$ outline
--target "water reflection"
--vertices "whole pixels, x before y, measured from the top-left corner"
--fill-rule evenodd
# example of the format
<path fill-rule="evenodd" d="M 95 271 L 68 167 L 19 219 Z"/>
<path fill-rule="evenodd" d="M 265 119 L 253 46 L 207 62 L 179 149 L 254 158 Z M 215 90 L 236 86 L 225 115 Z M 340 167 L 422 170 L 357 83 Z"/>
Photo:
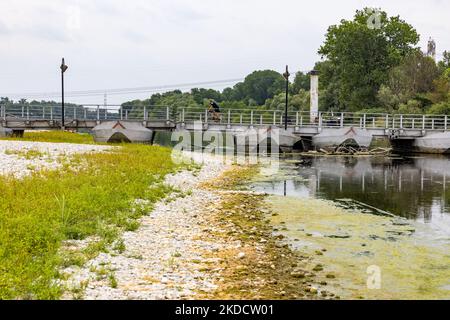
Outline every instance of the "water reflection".
<path fill-rule="evenodd" d="M 406 218 L 424 221 L 428 223 L 441 221 L 450 226 L 450 189 L 447 184 L 450 176 L 450 159 L 446 157 L 423 156 L 423 157 L 391 158 L 371 157 L 364 158 L 346 157 L 306 157 L 281 161 L 281 173 L 271 177 L 266 177 L 254 185 L 254 189 L 275 194 L 302 197 L 313 197 L 333 200 L 345 198 L 353 199 Z"/>

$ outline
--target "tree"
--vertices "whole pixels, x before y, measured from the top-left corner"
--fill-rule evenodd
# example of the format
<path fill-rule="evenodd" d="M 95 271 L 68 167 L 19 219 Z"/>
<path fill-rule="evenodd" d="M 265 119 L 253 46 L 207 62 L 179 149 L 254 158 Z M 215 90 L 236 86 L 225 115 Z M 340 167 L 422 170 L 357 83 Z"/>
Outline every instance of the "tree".
<path fill-rule="evenodd" d="M 319 110 L 324 111 L 331 110 L 342 111 L 346 111 L 347 107 L 345 101 L 341 103 L 338 101 L 341 101 L 339 87 L 339 83 L 335 68 L 332 62 L 327 60 L 327 61 L 316 62 L 314 69 L 319 71 Z"/>
<path fill-rule="evenodd" d="M 394 93 L 390 87 L 385 85 L 382 85 L 377 95 L 377 99 L 382 107 L 383 107 L 385 111 L 392 112 L 398 109 L 399 105 L 407 100 L 402 94 L 398 94 Z"/>
<path fill-rule="evenodd" d="M 450 52 L 448 51 L 444 51 L 443 54 L 443 60 L 438 62 L 439 69 L 443 72 L 444 72 L 450 68 Z"/>
<path fill-rule="evenodd" d="M 222 101 L 222 95 L 219 91 L 211 89 L 198 88 L 194 88 L 192 89 L 191 90 L 191 95 L 192 95 L 195 102 L 199 104 L 203 104 L 203 102 L 206 98 L 206 100 L 212 99 L 218 102 Z"/>
<path fill-rule="evenodd" d="M 413 99 L 411 100 L 410 100 L 406 103 L 401 104 L 398 109 L 398 113 L 403 114 L 422 114 L 423 112 L 423 107 L 421 102 Z"/>
<path fill-rule="evenodd" d="M 386 82 L 389 70 L 399 64 L 405 56 L 414 50 L 414 46 L 418 43 L 419 36 L 414 28 L 398 17 L 388 17 L 387 13 L 382 11 L 377 12 L 380 22 L 379 27 L 371 28 L 368 24 L 374 13 L 372 9 L 367 9 L 357 11 L 352 21 L 342 20 L 340 24 L 329 27 L 324 44 L 319 48 L 319 53 L 330 62 L 333 68 L 332 79 L 325 79 L 333 87 L 333 91 L 338 91 L 338 106 L 345 105 L 347 110 L 354 111 L 376 105 L 376 97 L 381 85 Z"/>
<path fill-rule="evenodd" d="M 310 78 L 308 74 L 304 74 L 304 73 L 300 71 L 296 73 L 294 80 L 291 86 L 290 87 L 290 92 L 291 94 L 295 94 L 299 93 L 301 89 L 306 90 L 306 91 L 310 90 Z"/>
<path fill-rule="evenodd" d="M 440 102 L 442 103 L 435 104 L 429 109 L 427 113 L 431 114 L 444 115 L 450 115 L 450 100 L 446 102 Z"/>
<path fill-rule="evenodd" d="M 309 92 L 303 89 L 299 89 L 301 90 L 295 95 L 289 94 L 288 97 L 289 102 L 288 107 L 288 111 L 305 111 L 309 110 L 310 96 Z M 285 105 L 285 93 L 280 93 L 272 98 L 267 99 L 265 103 L 264 108 L 270 110 L 277 110 L 284 111 Z"/>
<path fill-rule="evenodd" d="M 449 72 L 446 72 L 440 77 L 433 82 L 434 89 L 433 91 L 428 93 L 427 96 L 429 100 L 436 104 L 445 101 L 449 101 L 450 97 L 450 72 L 450 68 L 448 69 L 447 69 Z"/>
<path fill-rule="evenodd" d="M 7 97 L 0 97 L 0 103 L 3 104 L 8 104 L 14 102 L 11 100 Z"/>
<path fill-rule="evenodd" d="M 420 93 L 425 93 L 433 89 L 433 82 L 439 77 L 439 71 L 433 59 L 424 55 L 421 51 L 414 51 L 406 56 L 398 67 L 393 68 L 389 75 L 389 87 L 397 94 L 402 94 L 406 97 L 409 98 Z"/>
<path fill-rule="evenodd" d="M 246 77 L 243 83 L 235 85 L 235 89 L 239 91 L 238 97 L 247 102 L 249 99 L 253 99 L 259 105 L 264 104 L 267 99 L 272 98 L 278 93 L 283 92 L 285 84 L 285 80 L 281 74 L 275 71 L 271 70 L 265 70 L 261 71 L 255 71 Z"/>

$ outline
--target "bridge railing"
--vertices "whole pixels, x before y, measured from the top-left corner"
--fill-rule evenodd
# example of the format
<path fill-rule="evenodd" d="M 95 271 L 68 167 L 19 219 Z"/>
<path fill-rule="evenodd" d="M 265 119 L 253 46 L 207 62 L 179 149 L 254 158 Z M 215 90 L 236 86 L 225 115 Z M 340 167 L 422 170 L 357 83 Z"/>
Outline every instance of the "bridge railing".
<path fill-rule="evenodd" d="M 321 112 L 315 120 L 314 124 L 319 127 L 351 127 L 381 129 L 393 129 L 416 130 L 449 130 L 448 116 L 444 115 L 440 115 L 398 114 L 380 114 L 358 113 L 349 113 L 345 112 L 341 113 L 329 112 Z"/>
<path fill-rule="evenodd" d="M 113 105 L 106 106 L 90 104 L 83 105 L 65 105 L 65 121 L 78 120 L 95 120 L 99 121 L 112 120 L 156 121 L 187 122 L 200 121 L 204 123 L 236 125 L 271 125 L 284 126 L 285 116 L 284 110 L 262 110 L 258 108 L 236 109 L 223 109 L 220 113 L 214 114 L 202 107 L 189 107 L 154 105 L 131 106 Z M 349 127 L 381 129 L 428 130 L 449 130 L 448 116 L 444 115 L 397 114 L 332 112 L 320 112 L 316 115 L 311 116 L 309 111 L 295 111 L 289 110 L 287 117 L 288 126 L 292 127 L 313 128 L 328 128 Z M 61 120 L 62 112 L 60 104 L 37 105 L 27 104 L 22 105 L 14 104 L 2 104 L 0 108 L 0 117 L 4 120 Z"/>
<path fill-rule="evenodd" d="M 97 121 L 111 120 L 168 120 L 173 116 L 170 112 L 170 107 L 166 106 L 153 106 L 131 107 L 116 105 L 100 106 L 102 105 L 66 105 L 64 109 L 64 117 L 66 121 L 77 120 L 99 120 Z M 61 105 L 33 105 L 29 104 L 23 105 L 0 105 L 1 110 L 0 117 L 4 119 L 13 120 L 61 120 L 62 116 L 62 109 Z"/>

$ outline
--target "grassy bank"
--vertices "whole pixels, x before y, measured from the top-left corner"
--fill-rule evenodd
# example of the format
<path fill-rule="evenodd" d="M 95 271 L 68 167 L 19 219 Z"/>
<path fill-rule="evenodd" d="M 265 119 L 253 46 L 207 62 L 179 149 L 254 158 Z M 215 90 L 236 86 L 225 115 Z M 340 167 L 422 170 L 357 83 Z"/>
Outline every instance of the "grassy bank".
<path fill-rule="evenodd" d="M 61 131 L 25 131 L 23 137 L 2 137 L 1 140 L 29 141 L 38 142 L 45 142 L 66 143 L 89 144 L 93 144 L 95 143 L 92 135 L 86 134 L 73 133 L 65 131 Z"/>
<path fill-rule="evenodd" d="M 59 278 L 58 268 L 83 263 L 115 241 L 122 230 L 135 230 L 138 225 L 136 219 L 149 210 L 152 204 L 164 196 L 168 190 L 161 183 L 164 175 L 177 169 L 171 160 L 170 150 L 166 148 L 141 145 L 125 145 L 107 152 L 79 155 L 65 161 L 63 168 L 55 171 L 42 171 L 19 180 L 12 177 L 0 176 L 0 299 L 55 299 L 61 296 L 61 289 L 54 280 Z M 66 133 L 42 133 L 25 135 L 25 140 L 38 141 L 81 142 L 78 135 Z M 64 240 L 84 239 L 93 235 L 98 239 L 81 252 L 62 251 Z M 133 199 L 146 199 L 145 205 L 134 205 Z M 82 136 L 82 140 L 87 142 L 88 138 Z"/>

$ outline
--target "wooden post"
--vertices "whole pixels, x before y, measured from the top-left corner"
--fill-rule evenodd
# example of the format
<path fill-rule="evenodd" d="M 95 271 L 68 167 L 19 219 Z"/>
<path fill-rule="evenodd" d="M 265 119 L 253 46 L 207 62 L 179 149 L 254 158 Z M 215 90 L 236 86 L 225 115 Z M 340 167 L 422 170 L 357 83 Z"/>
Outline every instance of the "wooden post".
<path fill-rule="evenodd" d="M 230 125 L 231 123 L 231 111 L 229 108 L 227 118 L 227 124 Z"/>

